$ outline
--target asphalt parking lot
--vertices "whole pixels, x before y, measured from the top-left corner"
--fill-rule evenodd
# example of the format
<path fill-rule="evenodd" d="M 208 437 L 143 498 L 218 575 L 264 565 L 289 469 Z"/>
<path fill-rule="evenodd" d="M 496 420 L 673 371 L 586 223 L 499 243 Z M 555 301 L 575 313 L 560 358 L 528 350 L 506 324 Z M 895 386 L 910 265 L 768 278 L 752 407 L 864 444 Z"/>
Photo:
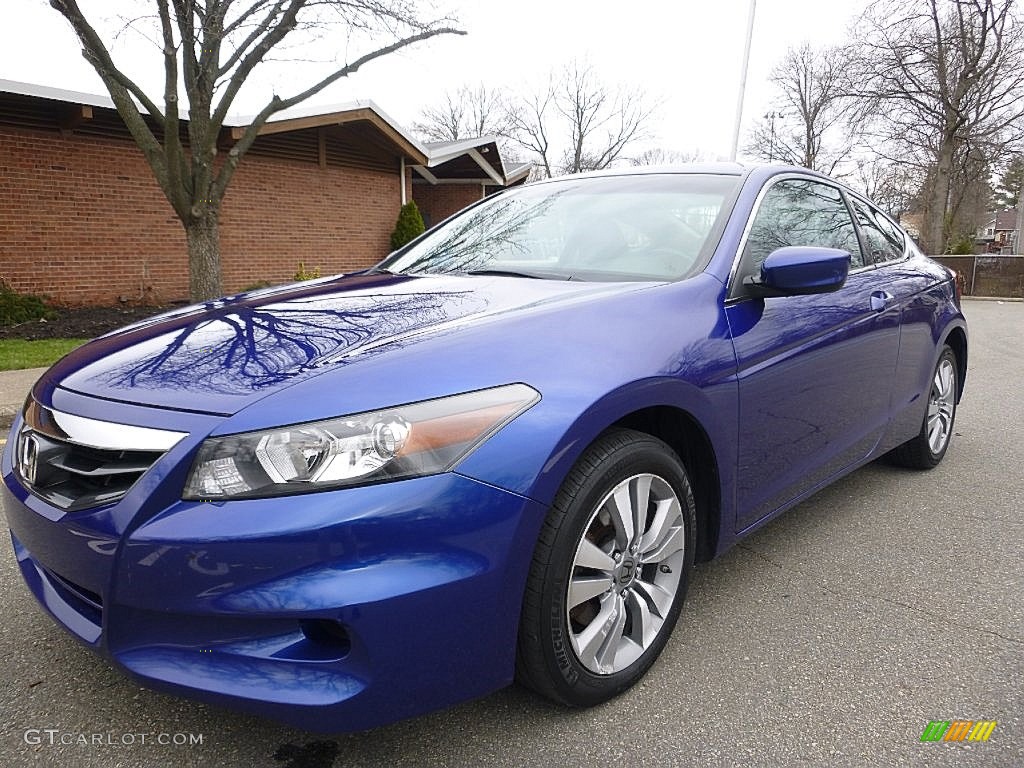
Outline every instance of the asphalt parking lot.
<path fill-rule="evenodd" d="M 443 712 L 362 734 L 325 737 L 142 689 L 73 641 L 35 606 L 17 571 L 9 541 L 0 548 L 0 651 L 4 672 L 0 687 L 0 764 L 92 766 L 290 766 L 306 768 L 369 766 L 675 765 L 785 766 L 1024 765 L 1024 562 L 1020 540 L 1024 528 L 1024 303 L 966 302 L 971 347 L 967 390 L 957 418 L 955 439 L 942 466 L 921 474 L 875 463 L 849 476 L 762 529 L 720 559 L 698 568 L 682 618 L 662 658 L 638 687 L 604 706 L 588 711 L 562 711 L 515 687 Z M 920 735 L 930 720 L 997 720 L 988 742 L 921 743 Z"/>

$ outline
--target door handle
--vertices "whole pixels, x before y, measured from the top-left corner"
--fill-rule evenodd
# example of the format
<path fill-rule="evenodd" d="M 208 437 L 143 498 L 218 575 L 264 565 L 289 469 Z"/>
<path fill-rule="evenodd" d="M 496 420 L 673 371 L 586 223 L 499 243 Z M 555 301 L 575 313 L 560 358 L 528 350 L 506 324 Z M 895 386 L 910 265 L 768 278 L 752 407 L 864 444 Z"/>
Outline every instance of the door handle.
<path fill-rule="evenodd" d="M 872 310 L 880 312 L 886 309 L 894 297 L 887 292 L 879 290 L 871 293 L 870 300 L 870 305 Z"/>

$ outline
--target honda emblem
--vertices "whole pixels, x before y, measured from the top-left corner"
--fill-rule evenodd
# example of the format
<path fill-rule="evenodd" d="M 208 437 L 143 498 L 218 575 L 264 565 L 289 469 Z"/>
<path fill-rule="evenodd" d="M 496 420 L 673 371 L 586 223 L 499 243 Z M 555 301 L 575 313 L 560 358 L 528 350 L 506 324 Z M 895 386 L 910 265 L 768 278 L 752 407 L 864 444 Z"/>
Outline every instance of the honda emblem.
<path fill-rule="evenodd" d="M 22 476 L 29 485 L 35 485 L 37 477 L 39 446 L 38 441 L 34 435 L 30 433 L 22 433 L 19 456 L 19 469 Z"/>

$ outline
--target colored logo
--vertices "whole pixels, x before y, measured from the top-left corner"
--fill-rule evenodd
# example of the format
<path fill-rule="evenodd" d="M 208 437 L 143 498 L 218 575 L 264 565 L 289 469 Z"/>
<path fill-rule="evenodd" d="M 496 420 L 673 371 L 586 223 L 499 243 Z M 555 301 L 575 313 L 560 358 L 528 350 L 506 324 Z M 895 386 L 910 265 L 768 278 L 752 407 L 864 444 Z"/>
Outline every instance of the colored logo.
<path fill-rule="evenodd" d="M 930 721 L 924 730 L 920 738 L 921 742 L 954 741 L 987 741 L 997 724 L 997 721 Z"/>

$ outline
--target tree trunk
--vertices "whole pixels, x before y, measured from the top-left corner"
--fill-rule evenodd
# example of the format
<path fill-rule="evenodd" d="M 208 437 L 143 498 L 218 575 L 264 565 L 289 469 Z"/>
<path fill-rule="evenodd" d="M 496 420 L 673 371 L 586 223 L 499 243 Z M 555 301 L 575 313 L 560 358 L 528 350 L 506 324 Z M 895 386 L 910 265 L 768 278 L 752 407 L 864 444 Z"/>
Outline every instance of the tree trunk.
<path fill-rule="evenodd" d="M 945 140 L 940 148 L 936 167 L 932 197 L 928 219 L 926 244 L 932 254 L 939 255 L 945 253 L 947 246 L 947 231 L 946 222 L 949 199 L 953 158 L 953 147 L 951 142 Z"/>
<path fill-rule="evenodd" d="M 185 224 L 189 257 L 189 287 L 191 301 L 196 302 L 217 298 L 223 295 L 221 276 L 219 240 L 219 222 L 216 214 L 209 214 L 203 218 L 192 220 Z"/>

